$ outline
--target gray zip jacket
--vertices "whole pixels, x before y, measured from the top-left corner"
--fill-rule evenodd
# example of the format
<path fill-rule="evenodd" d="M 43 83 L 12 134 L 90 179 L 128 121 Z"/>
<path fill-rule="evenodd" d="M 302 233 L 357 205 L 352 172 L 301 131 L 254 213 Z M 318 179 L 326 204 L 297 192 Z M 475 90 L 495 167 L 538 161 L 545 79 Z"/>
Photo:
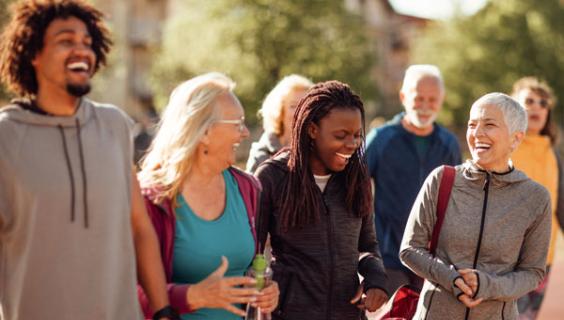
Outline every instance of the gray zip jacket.
<path fill-rule="evenodd" d="M 468 161 L 464 164 L 456 167 L 456 175 L 445 218 L 440 234 L 435 258 L 427 250 L 436 218 L 436 206 L 443 169 L 439 167 L 428 176 L 412 208 L 400 249 L 400 260 L 414 272 L 426 279 L 420 298 L 415 319 L 516 319 L 518 315 L 516 300 L 536 287 L 545 275 L 545 265 L 551 230 L 551 213 L 549 195 L 545 188 L 530 179 L 521 171 L 513 169 L 503 175 L 479 170 L 472 162 Z M 456 298 L 462 292 L 454 285 L 454 281 L 459 275 L 456 270 L 466 268 L 477 269 L 479 284 L 475 298 L 485 298 L 476 308 L 468 309 Z"/>

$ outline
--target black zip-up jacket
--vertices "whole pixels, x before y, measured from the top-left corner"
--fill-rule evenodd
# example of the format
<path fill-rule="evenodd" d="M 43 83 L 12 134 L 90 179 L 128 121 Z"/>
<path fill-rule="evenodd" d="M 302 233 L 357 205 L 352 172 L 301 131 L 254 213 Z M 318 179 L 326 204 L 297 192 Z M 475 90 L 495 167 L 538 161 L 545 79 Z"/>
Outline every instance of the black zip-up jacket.
<path fill-rule="evenodd" d="M 363 312 L 349 302 L 359 287 L 358 271 L 364 278 L 364 289 L 379 288 L 385 291 L 387 279 L 376 239 L 373 213 L 361 219 L 346 208 L 344 173 L 336 173 L 330 179 L 323 193 L 318 189 L 319 200 L 322 204 L 319 221 L 301 228 L 294 228 L 282 233 L 280 225 L 281 194 L 288 177 L 287 157 L 284 153 L 263 163 L 255 173 L 263 187 L 260 204 L 257 230 L 259 239 L 264 244 L 268 232 L 270 234 L 272 250 L 275 260 L 272 265 L 274 276 L 280 287 L 280 304 L 273 314 L 273 319 L 310 320 L 325 319 L 329 320 L 356 319 L 364 318 Z M 359 257 L 361 253 L 368 253 L 360 262 Z"/>

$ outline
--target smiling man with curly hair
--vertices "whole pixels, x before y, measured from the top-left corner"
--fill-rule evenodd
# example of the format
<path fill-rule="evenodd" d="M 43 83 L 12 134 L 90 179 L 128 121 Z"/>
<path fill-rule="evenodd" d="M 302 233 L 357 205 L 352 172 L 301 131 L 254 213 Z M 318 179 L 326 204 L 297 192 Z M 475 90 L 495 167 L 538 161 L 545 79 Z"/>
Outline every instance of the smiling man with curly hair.
<path fill-rule="evenodd" d="M 155 234 L 145 210 L 132 166 L 131 120 L 116 107 L 94 102 L 84 97 L 90 91 L 92 75 L 104 64 L 111 45 L 108 29 L 104 25 L 102 13 L 82 0 L 27 0 L 17 2 L 12 8 L 12 20 L 6 27 L 0 40 L 0 78 L 18 98 L 0 109 L 0 243 L 0 319 L 141 319 L 141 313 L 137 298 L 137 278 L 144 288 L 153 310 L 161 310 L 155 318 L 164 320 L 175 316 L 167 304 L 166 288 Z"/>

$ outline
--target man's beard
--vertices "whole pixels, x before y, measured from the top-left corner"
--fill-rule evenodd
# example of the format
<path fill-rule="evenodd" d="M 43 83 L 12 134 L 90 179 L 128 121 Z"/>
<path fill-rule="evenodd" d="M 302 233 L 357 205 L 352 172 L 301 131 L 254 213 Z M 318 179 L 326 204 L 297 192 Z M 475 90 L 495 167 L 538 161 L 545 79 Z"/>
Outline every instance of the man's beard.
<path fill-rule="evenodd" d="M 81 85 L 73 84 L 67 84 L 66 87 L 66 91 L 73 96 L 79 98 L 89 93 L 91 89 L 91 87 L 89 83 Z"/>

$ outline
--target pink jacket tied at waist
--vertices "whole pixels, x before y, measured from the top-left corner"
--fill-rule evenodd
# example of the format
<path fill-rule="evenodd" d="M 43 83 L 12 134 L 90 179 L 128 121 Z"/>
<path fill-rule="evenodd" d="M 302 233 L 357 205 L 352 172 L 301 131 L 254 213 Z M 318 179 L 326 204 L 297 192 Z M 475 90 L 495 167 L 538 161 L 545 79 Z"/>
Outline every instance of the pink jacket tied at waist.
<path fill-rule="evenodd" d="M 150 217 L 159 241 L 162 261 L 167 282 L 167 288 L 170 304 L 175 310 L 181 314 L 191 312 L 186 297 L 187 291 L 190 285 L 172 283 L 172 267 L 176 220 L 175 209 L 172 205 L 171 199 L 166 199 L 158 204 L 154 202 L 157 193 L 157 189 L 153 188 L 143 188 L 142 191 L 144 198 L 147 211 Z M 260 188 L 260 184 L 256 178 L 238 169 L 232 167 L 228 169 L 237 182 L 248 216 L 250 228 L 255 241 L 255 250 L 258 251 L 258 246 L 255 225 L 255 218 L 257 213 Z M 138 296 L 146 319 L 151 319 L 153 312 L 150 308 L 148 298 L 140 285 L 138 285 Z"/>

